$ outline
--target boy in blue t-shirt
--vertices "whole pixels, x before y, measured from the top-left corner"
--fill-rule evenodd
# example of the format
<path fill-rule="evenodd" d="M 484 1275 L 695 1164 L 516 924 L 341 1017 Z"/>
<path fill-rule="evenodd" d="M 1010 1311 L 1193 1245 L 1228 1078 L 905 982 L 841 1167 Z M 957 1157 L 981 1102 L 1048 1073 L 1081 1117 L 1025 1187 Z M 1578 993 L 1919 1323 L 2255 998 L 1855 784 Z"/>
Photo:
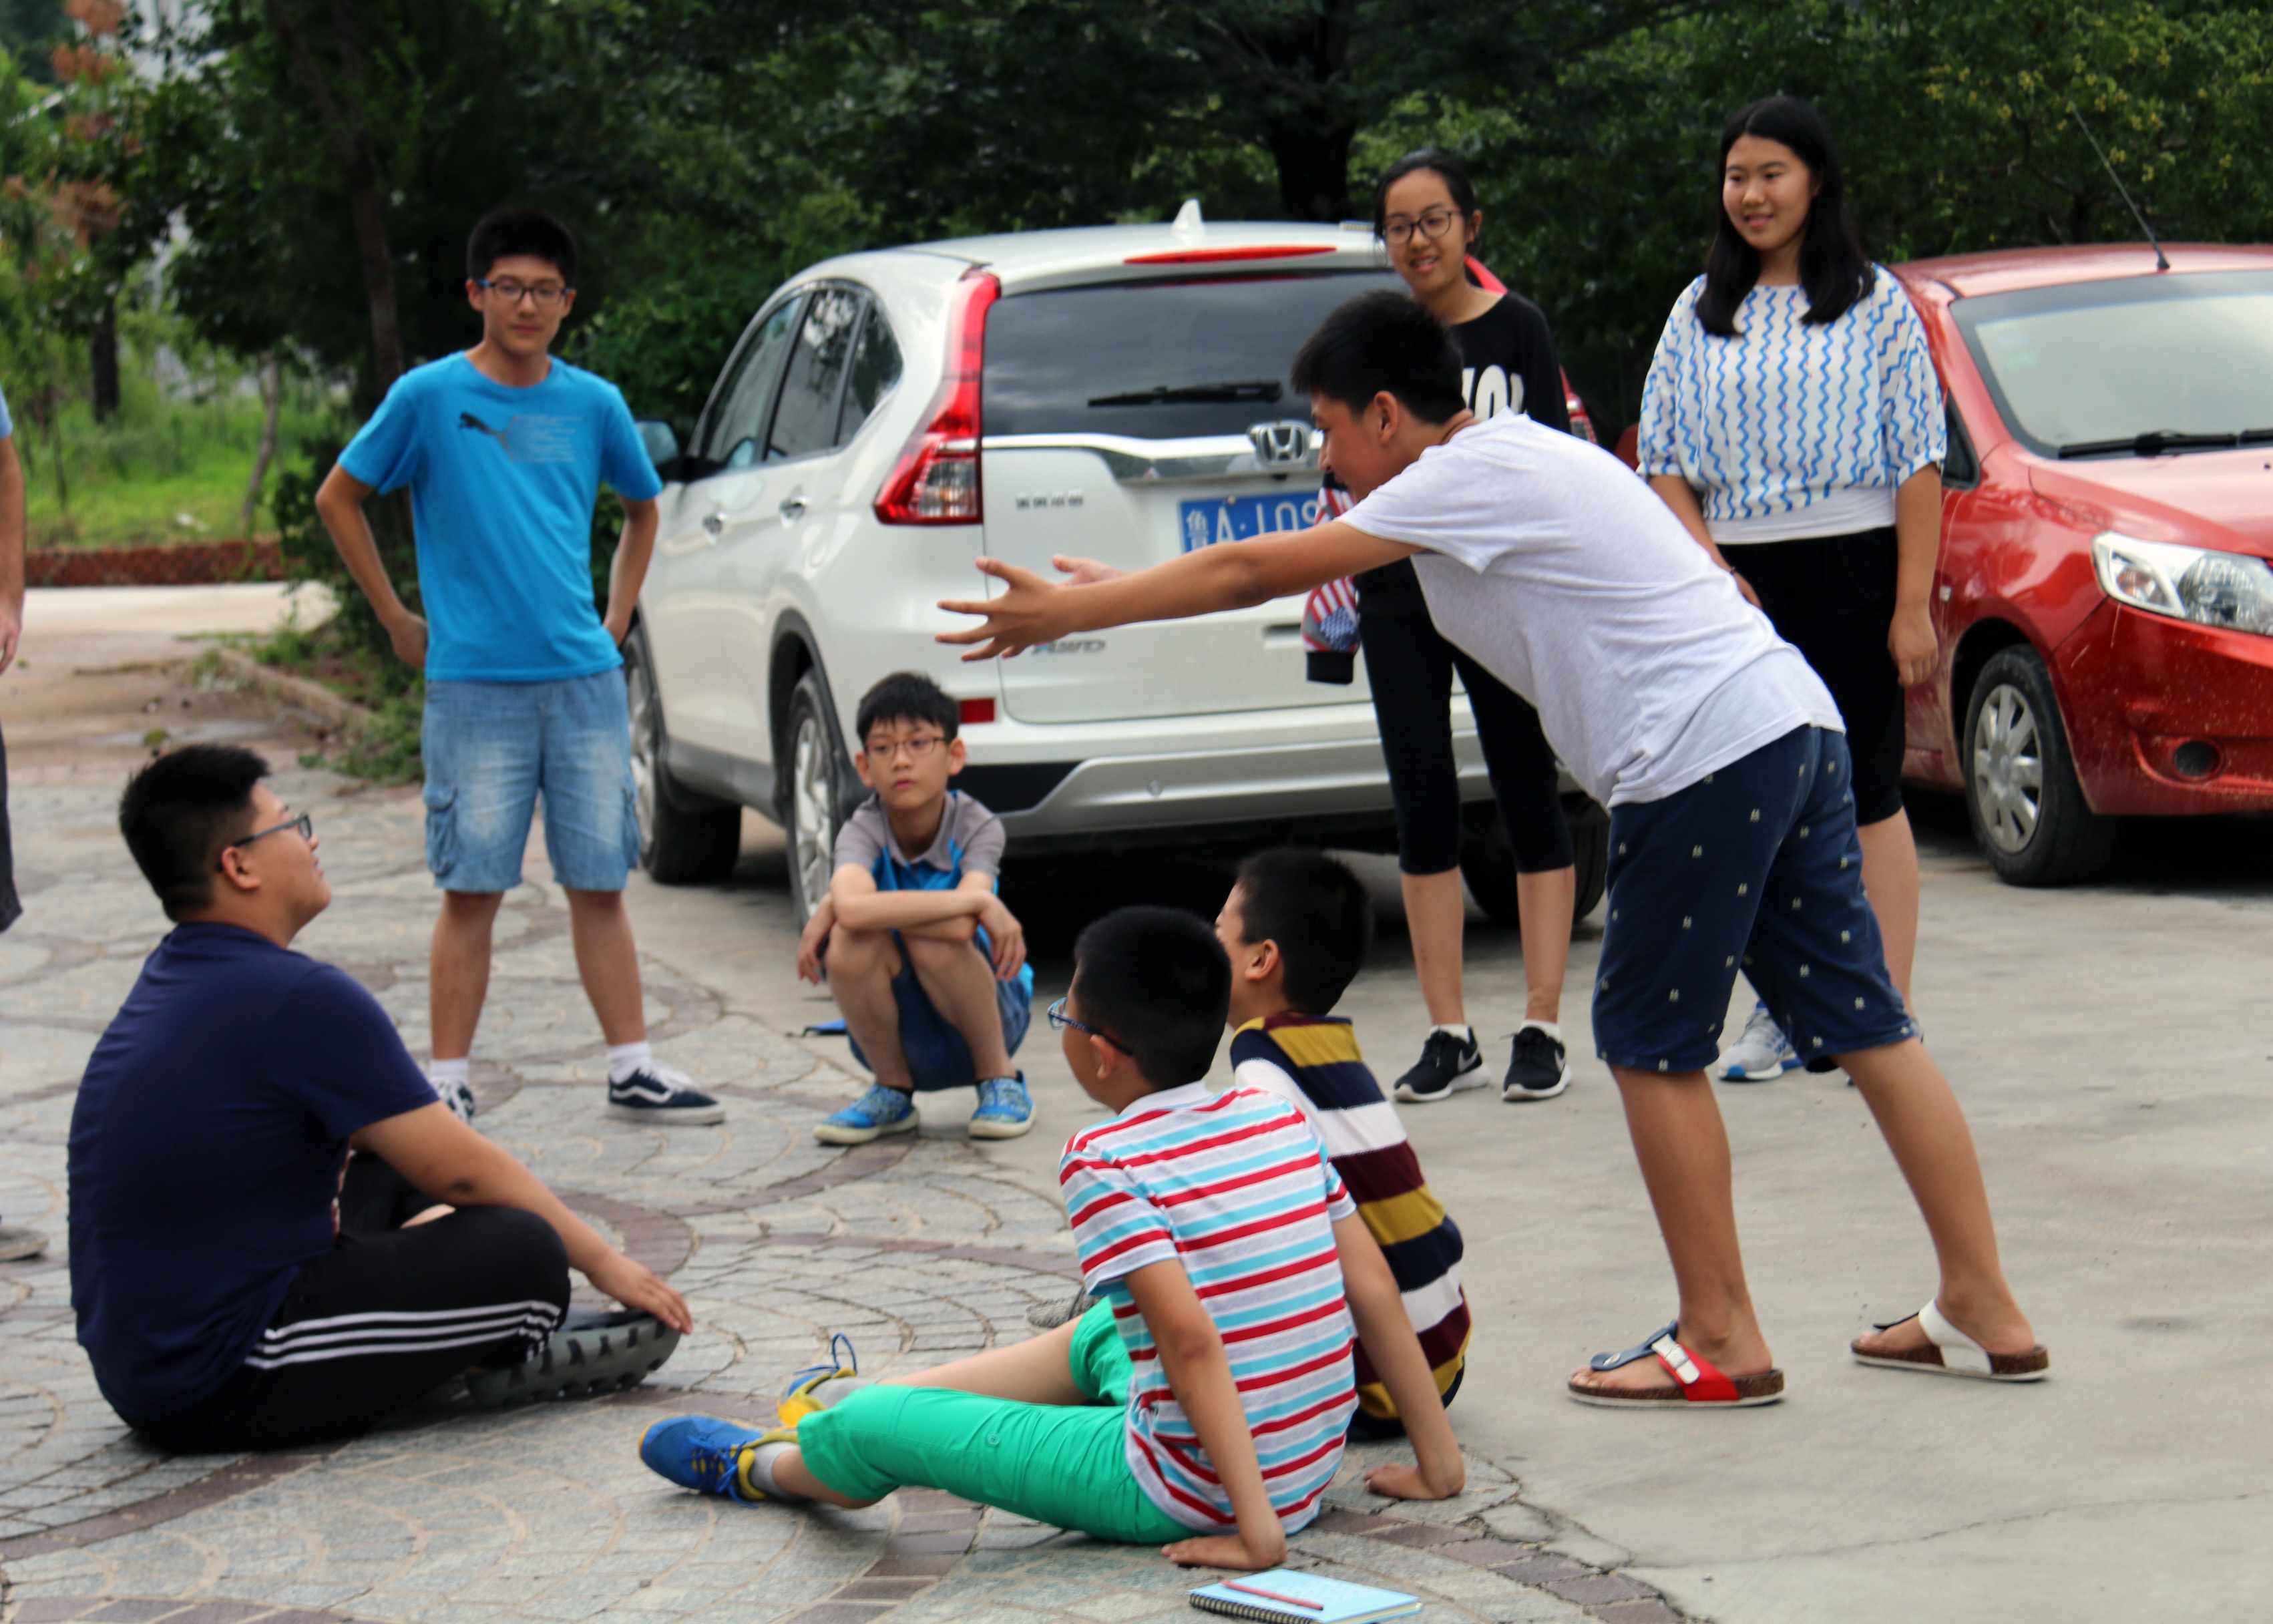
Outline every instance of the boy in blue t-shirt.
<path fill-rule="evenodd" d="M 917 1126 L 912 1094 L 976 1086 L 979 1101 L 966 1128 L 972 1138 L 1015 1139 L 1032 1126 L 1032 1104 L 1023 1077 L 1010 1062 L 1030 1024 L 1032 970 L 1026 963 L 1022 926 L 996 894 L 1006 832 L 993 813 L 949 783 L 964 764 L 957 703 L 926 676 L 904 671 L 883 677 L 865 694 L 857 710 L 858 772 L 874 793 L 847 820 L 836 837 L 830 890 L 808 922 L 799 947 L 799 974 L 827 984 L 844 1015 L 855 1056 L 872 1069 L 876 1083 L 860 1100 L 815 1125 L 821 1142 L 852 1146 Z"/>
<path fill-rule="evenodd" d="M 540 795 L 550 862 L 568 901 L 575 957 L 607 1047 L 610 1116 L 653 1124 L 713 1124 L 724 1109 L 650 1056 L 636 951 L 621 892 L 639 850 L 621 653 L 656 533 L 659 479 L 617 388 L 551 356 L 549 347 L 575 301 L 576 244 L 565 225 L 531 208 L 500 208 L 478 222 L 468 244 L 468 300 L 484 321 L 479 344 L 404 373 L 341 457 L 316 499 L 323 521 L 401 656 L 427 677 L 423 733 L 428 863 L 445 896 L 431 954 L 431 1082 L 463 1116 L 472 1114 L 468 1059 L 487 989 L 492 925 L 504 893 L 521 883 L 521 859 Z M 409 487 L 424 618 L 409 612 L 387 578 L 362 508 L 369 496 Z M 604 616 L 594 605 L 588 555 L 595 500 L 604 479 L 626 508 Z"/>

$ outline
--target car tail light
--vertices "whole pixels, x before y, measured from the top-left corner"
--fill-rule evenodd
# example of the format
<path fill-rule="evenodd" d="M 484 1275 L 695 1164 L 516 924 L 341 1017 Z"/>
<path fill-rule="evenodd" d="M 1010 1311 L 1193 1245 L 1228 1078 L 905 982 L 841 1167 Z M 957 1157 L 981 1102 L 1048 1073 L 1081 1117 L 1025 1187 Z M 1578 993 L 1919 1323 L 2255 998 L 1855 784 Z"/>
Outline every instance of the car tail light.
<path fill-rule="evenodd" d="M 994 697 L 963 698 L 958 704 L 960 724 L 966 726 L 994 723 L 996 719 L 996 701 Z"/>
<path fill-rule="evenodd" d="M 910 439 L 874 505 L 878 520 L 888 523 L 932 525 L 975 523 L 984 517 L 979 470 L 980 390 L 986 311 L 1000 295 L 999 280 L 974 267 L 956 286 L 960 304 L 951 316 L 946 373 L 926 413 L 923 426 Z"/>

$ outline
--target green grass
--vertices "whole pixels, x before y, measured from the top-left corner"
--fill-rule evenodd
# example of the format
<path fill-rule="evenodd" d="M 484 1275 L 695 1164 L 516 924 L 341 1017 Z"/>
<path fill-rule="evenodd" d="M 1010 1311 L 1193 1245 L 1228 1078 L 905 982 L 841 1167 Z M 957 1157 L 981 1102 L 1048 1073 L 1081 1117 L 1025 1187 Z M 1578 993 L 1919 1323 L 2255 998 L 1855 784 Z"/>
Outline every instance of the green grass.
<path fill-rule="evenodd" d="M 325 767 L 381 784 L 416 782 L 423 774 L 420 746 L 424 691 L 423 676 L 392 656 L 349 643 L 334 621 L 309 631 L 293 622 L 263 638 L 247 639 L 243 645 L 261 664 L 319 682 L 372 711 L 371 720 L 337 741 L 338 754 L 305 754 L 300 757 L 303 767 Z"/>

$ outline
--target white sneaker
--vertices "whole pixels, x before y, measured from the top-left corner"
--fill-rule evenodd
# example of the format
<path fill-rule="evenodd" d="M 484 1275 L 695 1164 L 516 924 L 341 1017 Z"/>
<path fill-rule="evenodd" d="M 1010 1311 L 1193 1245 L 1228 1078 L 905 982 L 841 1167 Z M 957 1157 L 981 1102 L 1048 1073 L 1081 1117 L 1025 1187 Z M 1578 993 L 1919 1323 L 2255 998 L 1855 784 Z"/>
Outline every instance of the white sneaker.
<path fill-rule="evenodd" d="M 1740 1082 L 1772 1080 L 1803 1064 L 1786 1036 L 1764 1004 L 1758 1004 L 1737 1041 L 1717 1059 L 1714 1074 L 1723 1080 Z"/>

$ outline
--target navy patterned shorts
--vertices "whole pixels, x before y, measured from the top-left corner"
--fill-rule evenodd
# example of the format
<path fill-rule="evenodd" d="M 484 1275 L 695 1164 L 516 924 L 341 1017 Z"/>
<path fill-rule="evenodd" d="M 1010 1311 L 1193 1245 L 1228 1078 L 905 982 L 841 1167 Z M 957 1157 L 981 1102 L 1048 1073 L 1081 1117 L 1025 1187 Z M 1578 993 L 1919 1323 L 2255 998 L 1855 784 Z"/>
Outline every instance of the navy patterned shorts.
<path fill-rule="evenodd" d="M 1864 897 L 1848 748 L 1840 733 L 1801 727 L 1662 801 L 1621 805 L 1611 812 L 1609 921 L 1592 1011 L 1598 1055 L 1615 1067 L 1673 1072 L 1704 1070 L 1714 1059 L 1735 978 L 1740 967 L 1804 1060 L 1823 1070 L 1837 1056 L 1915 1037 L 1917 1030 L 1888 975 L 1877 924 Z"/>

